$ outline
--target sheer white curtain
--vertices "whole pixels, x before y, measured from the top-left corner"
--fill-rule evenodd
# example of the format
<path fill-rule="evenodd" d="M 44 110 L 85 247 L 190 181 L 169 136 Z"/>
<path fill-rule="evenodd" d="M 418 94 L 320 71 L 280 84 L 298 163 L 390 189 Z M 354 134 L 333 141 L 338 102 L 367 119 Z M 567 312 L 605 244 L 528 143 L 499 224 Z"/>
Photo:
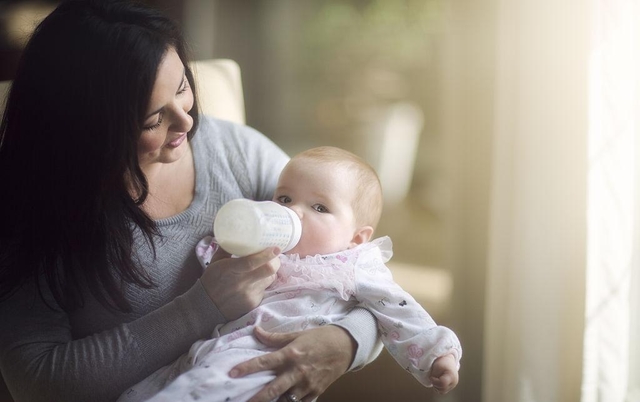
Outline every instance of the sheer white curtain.
<path fill-rule="evenodd" d="M 640 126 L 639 89 L 640 22 L 638 0 L 503 0 L 497 2 L 497 52 L 495 120 L 485 322 L 483 400 L 487 402 L 601 402 L 628 402 L 640 400 L 638 366 L 640 359 L 638 348 L 638 252 L 640 248 L 640 189 L 638 131 Z"/>
<path fill-rule="evenodd" d="M 638 252 L 640 248 L 639 235 L 640 189 L 638 134 L 640 126 L 640 14 L 640 6 L 636 0 L 591 0 L 592 9 L 589 96 L 589 168 L 588 219 L 589 225 L 587 279 L 586 320 L 584 350 L 583 402 L 613 401 L 640 401 L 640 393 L 637 370 L 640 357 L 632 342 L 638 339 L 637 318 L 640 313 L 638 306 Z"/>

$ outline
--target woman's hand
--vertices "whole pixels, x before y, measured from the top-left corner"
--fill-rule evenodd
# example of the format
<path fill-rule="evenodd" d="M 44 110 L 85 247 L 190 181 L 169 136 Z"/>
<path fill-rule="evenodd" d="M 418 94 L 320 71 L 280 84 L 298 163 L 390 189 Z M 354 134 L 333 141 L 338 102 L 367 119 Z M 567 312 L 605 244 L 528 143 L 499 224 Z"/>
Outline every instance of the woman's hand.
<path fill-rule="evenodd" d="M 212 261 L 205 270 L 201 278 L 202 283 L 208 295 L 226 319 L 230 321 L 238 318 L 259 305 L 263 298 L 265 289 L 275 280 L 277 272 L 280 266 L 280 260 L 278 256 L 280 251 L 276 246 L 249 256 L 238 258 L 230 258 L 229 254 L 220 249 L 216 251 Z"/>
<path fill-rule="evenodd" d="M 276 378 L 252 398 L 248 402 L 269 402 L 287 394 L 295 395 L 299 401 L 309 402 L 321 394 L 350 367 L 356 351 L 356 343 L 346 330 L 336 326 L 328 325 L 317 328 L 294 333 L 277 333 L 267 332 L 256 326 L 254 333 L 259 341 L 268 346 L 280 349 L 279 350 L 247 361 L 236 366 L 230 373 L 230 377 L 240 377 L 253 373 L 272 369 L 276 374 Z"/>

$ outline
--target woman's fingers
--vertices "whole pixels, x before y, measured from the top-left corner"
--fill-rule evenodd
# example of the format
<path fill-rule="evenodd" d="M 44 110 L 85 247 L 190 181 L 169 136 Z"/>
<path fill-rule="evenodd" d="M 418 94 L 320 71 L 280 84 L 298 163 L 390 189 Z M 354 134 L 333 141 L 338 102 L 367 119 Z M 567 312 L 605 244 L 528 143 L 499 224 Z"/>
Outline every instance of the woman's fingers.
<path fill-rule="evenodd" d="M 310 383 L 310 374 L 302 367 L 289 364 L 287 369 L 281 372 L 275 371 L 278 373 L 275 379 L 266 386 L 257 394 L 251 398 L 248 402 L 269 402 L 279 398 L 279 400 L 286 400 L 285 395 L 290 394 L 295 395 L 298 401 L 310 401 L 318 397 L 326 387 L 318 387 Z M 277 360 L 273 361 L 258 363 L 256 367 L 260 365 L 269 366 Z"/>
<path fill-rule="evenodd" d="M 266 331 L 260 327 L 255 327 L 254 334 L 258 340 L 267 346 L 275 348 L 279 348 L 283 347 L 294 340 L 299 336 L 298 332 L 287 333 L 283 333 L 271 332 Z"/>
<path fill-rule="evenodd" d="M 251 402 L 268 402 L 276 399 L 283 400 L 283 396 L 289 392 L 294 393 L 300 402 L 309 392 L 298 387 L 294 392 L 293 387 L 302 382 L 302 377 L 292 358 L 285 352 L 278 350 L 278 351 L 254 358 L 240 364 L 233 368 L 229 375 L 232 377 L 241 377 L 254 373 L 269 370 L 274 370 L 277 374 L 276 378 L 257 394 L 248 401 Z M 278 333 L 268 332 L 256 326 L 254 333 L 258 340 L 267 346 L 278 349 L 281 349 L 298 337 L 300 333 Z"/>
<path fill-rule="evenodd" d="M 218 246 L 214 253 L 210 263 L 214 263 L 220 260 L 228 258 L 231 258 L 231 254 L 223 250 L 222 248 Z"/>
<path fill-rule="evenodd" d="M 270 383 L 257 394 L 251 398 L 248 402 L 269 402 L 275 400 L 280 397 L 285 395 L 288 392 L 293 392 L 292 387 L 298 382 L 298 378 L 296 378 L 294 371 L 289 371 L 279 375 Z M 300 400 L 307 395 L 307 391 L 298 390 L 296 395 L 297 399 Z"/>
<path fill-rule="evenodd" d="M 280 266 L 280 261 L 278 257 L 280 251 L 276 246 L 252 255 L 240 258 L 226 258 L 218 259 L 214 258 L 212 263 L 206 268 L 201 278 L 201 282 L 209 296 L 227 320 L 236 319 L 259 305 L 262 300 L 265 290 L 273 281 Z"/>
<path fill-rule="evenodd" d="M 250 402 L 268 402 L 289 393 L 295 395 L 299 401 L 310 401 L 320 395 L 334 381 L 347 370 L 355 352 L 355 347 L 351 336 L 342 328 L 331 325 L 295 333 L 284 334 L 267 332 L 257 328 L 254 333 L 261 342 L 278 350 L 234 366 L 229 375 L 233 377 L 239 377 L 260 371 L 271 370 L 275 372 L 276 378 L 251 399 Z"/>
<path fill-rule="evenodd" d="M 269 370 L 278 370 L 283 368 L 287 363 L 285 354 L 277 352 L 267 354 L 257 357 L 244 362 L 234 367 L 229 374 L 232 377 L 242 377 L 254 373 Z M 277 348 L 281 348 L 295 339 L 299 333 L 279 333 L 267 332 L 259 327 L 255 327 L 254 334 L 258 340 L 267 346 Z"/>
<path fill-rule="evenodd" d="M 257 279 L 271 279 L 268 285 L 270 285 L 278 271 L 281 265 L 281 260 L 277 257 L 273 257 L 271 259 L 254 269 L 255 274 Z"/>
<path fill-rule="evenodd" d="M 242 269 L 246 271 L 253 271 L 263 266 L 271 261 L 276 259 L 280 253 L 280 249 L 277 247 L 271 247 L 251 255 L 235 259 L 238 264 L 237 267 Z M 279 268 L 279 262 L 278 265 Z"/>

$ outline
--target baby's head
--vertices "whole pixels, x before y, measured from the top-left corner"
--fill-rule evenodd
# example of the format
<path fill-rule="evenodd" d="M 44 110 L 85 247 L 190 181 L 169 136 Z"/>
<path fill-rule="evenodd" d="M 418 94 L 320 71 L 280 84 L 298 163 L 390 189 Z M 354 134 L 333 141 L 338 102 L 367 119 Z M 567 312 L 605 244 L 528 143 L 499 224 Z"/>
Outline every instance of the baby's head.
<path fill-rule="evenodd" d="M 305 151 L 293 157 L 282 171 L 273 200 L 294 210 L 302 221 L 302 236 L 297 246 L 287 253 L 296 253 L 303 257 L 309 255 L 335 253 L 369 241 L 381 216 L 382 208 L 382 192 L 379 179 L 373 168 L 356 155 L 339 148 L 323 146 Z"/>

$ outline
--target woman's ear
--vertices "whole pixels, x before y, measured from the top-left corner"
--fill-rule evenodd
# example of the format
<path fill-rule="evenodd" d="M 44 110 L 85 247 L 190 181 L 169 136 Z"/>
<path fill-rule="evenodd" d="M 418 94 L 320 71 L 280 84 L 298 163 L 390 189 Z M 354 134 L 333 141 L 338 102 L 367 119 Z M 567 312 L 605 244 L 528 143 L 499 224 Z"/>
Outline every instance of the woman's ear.
<path fill-rule="evenodd" d="M 350 243 L 350 249 L 364 243 L 368 242 L 373 234 L 374 230 L 371 226 L 364 226 L 357 229 Z"/>

